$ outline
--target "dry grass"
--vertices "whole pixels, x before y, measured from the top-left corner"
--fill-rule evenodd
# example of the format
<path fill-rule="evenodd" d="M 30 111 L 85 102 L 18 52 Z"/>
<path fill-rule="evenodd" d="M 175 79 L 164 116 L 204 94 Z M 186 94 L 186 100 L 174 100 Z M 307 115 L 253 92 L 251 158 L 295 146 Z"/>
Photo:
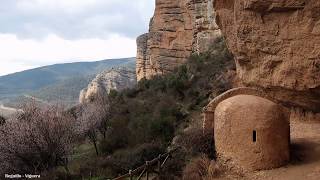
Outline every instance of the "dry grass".
<path fill-rule="evenodd" d="M 220 165 L 215 162 L 216 161 L 211 161 L 209 166 L 208 169 L 206 177 L 204 179 L 210 180 L 220 176 L 224 171 L 224 168 Z"/>
<path fill-rule="evenodd" d="M 198 157 L 191 160 L 191 161 L 185 168 L 183 172 L 183 180 L 196 180 L 194 179 L 201 180 L 210 180 L 215 178 L 219 176 L 223 173 L 223 168 L 219 165 L 213 160 L 209 159 L 206 155 L 202 155 Z"/>
<path fill-rule="evenodd" d="M 204 132 L 202 128 L 198 127 L 190 126 L 190 129 L 189 127 L 187 131 L 186 129 L 176 141 L 177 144 L 185 149 L 189 155 L 193 156 L 191 157 L 197 156 L 200 154 L 205 154 L 209 156 L 211 158 L 215 158 L 215 150 L 213 136 L 213 131 L 206 131 Z"/>

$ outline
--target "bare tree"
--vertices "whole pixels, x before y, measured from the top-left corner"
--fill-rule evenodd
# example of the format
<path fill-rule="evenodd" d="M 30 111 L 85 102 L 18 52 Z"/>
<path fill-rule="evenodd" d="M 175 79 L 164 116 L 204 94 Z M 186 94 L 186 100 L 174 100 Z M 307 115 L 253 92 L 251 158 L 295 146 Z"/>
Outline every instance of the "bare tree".
<path fill-rule="evenodd" d="M 84 109 L 81 113 L 81 114 L 78 120 L 79 124 L 78 126 L 80 130 L 78 131 L 83 132 L 84 132 L 85 136 L 88 137 L 89 141 L 93 144 L 97 155 L 99 154 L 97 145 L 98 137 L 98 128 L 100 121 L 99 116 L 96 112 L 96 111 L 95 107 L 91 104 L 86 104 L 88 105 L 85 105 Z"/>
<path fill-rule="evenodd" d="M 0 169 L 6 173 L 31 173 L 39 173 L 43 171 L 49 170 L 57 166 L 64 166 L 68 172 L 68 156 L 71 155 L 74 143 L 77 137 L 75 129 L 76 119 L 69 113 L 65 112 L 63 108 L 58 106 L 49 106 L 41 107 L 34 103 L 29 103 L 24 105 L 21 113 L 0 127 Z"/>
<path fill-rule="evenodd" d="M 6 121 L 6 119 L 4 117 L 0 116 L 0 126 L 4 124 Z"/>
<path fill-rule="evenodd" d="M 96 105 L 96 111 L 98 111 L 98 114 L 100 119 L 98 127 L 98 130 L 102 135 L 104 139 L 106 138 L 106 134 L 110 129 L 108 123 L 111 117 L 111 114 L 110 101 L 109 101 L 107 96 L 102 96 L 104 97 L 100 97 L 94 104 L 95 107 Z"/>
<path fill-rule="evenodd" d="M 106 136 L 106 132 L 107 132 L 109 128 L 107 123 L 110 116 L 110 108 L 107 97 L 103 96 L 99 96 L 95 98 L 95 100 L 91 102 L 84 105 L 83 106 L 82 111 L 79 116 L 78 123 L 79 123 L 78 127 L 81 129 L 80 132 L 84 132 L 84 134 L 88 137 L 89 141 L 93 144 L 97 155 L 99 155 L 98 145 L 99 131 L 102 135 L 104 139 Z"/>

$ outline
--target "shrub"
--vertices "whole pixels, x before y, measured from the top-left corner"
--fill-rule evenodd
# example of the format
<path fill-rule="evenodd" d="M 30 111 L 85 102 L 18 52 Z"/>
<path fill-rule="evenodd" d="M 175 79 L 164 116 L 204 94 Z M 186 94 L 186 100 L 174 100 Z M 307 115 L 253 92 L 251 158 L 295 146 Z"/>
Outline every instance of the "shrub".
<path fill-rule="evenodd" d="M 183 65 L 178 68 L 177 69 L 177 73 L 175 74 L 168 75 L 167 80 L 167 84 L 168 88 L 170 88 L 182 98 L 184 97 L 184 90 L 187 88 L 188 84 L 189 77 L 188 76 L 188 70 L 186 65 Z"/>
<path fill-rule="evenodd" d="M 152 122 L 150 126 L 149 133 L 152 139 L 159 139 L 163 142 L 167 142 L 171 141 L 174 136 L 175 129 L 174 124 L 174 118 L 166 117 L 167 118 L 162 118 L 154 120 Z"/>
<path fill-rule="evenodd" d="M 138 83 L 138 89 L 141 90 L 145 90 L 149 89 L 150 83 L 150 81 L 145 78 L 141 79 Z"/>
<path fill-rule="evenodd" d="M 112 89 L 111 91 L 110 89 L 109 96 L 110 97 L 112 98 L 117 97 L 118 93 L 116 90 Z"/>
<path fill-rule="evenodd" d="M 69 173 L 64 172 L 66 171 L 57 170 L 53 170 L 53 171 L 42 173 L 41 176 L 42 179 L 55 180 L 71 180 L 69 179 L 76 180 L 82 180 L 81 176 L 77 175 L 73 175 Z"/>
<path fill-rule="evenodd" d="M 135 98 L 139 92 L 139 90 L 135 88 L 131 88 L 133 89 L 127 89 L 123 90 L 123 94 L 127 97 L 130 98 Z"/>
<path fill-rule="evenodd" d="M 173 153 L 167 161 L 161 171 L 161 174 L 159 179 L 167 180 L 168 179 L 181 179 L 182 175 L 182 171 L 186 164 L 186 159 L 187 159 L 185 151 L 181 150 L 183 149 L 178 149 L 177 151 L 173 152 Z"/>
<path fill-rule="evenodd" d="M 203 133 L 201 128 L 192 128 L 189 130 L 181 133 L 179 131 L 189 124 L 190 119 L 199 119 L 200 110 L 208 103 L 208 99 L 213 98 L 232 87 L 232 77 L 227 72 L 234 70 L 234 64 L 232 56 L 228 51 L 224 43 L 223 39 L 219 39 L 212 47 L 210 51 L 197 55 L 192 55 L 185 65 L 178 67 L 171 73 L 161 76 L 155 76 L 149 80 L 145 79 L 140 80 L 138 84 L 135 88 L 125 90 L 122 92 L 111 91 L 107 99 L 109 100 L 107 106 L 110 107 L 110 115 L 108 118 L 105 138 L 101 139 L 98 138 L 100 151 L 109 156 L 104 160 L 107 169 L 111 169 L 115 174 L 125 172 L 130 168 L 144 160 L 135 157 L 141 157 L 138 152 L 139 148 L 151 143 L 156 143 L 161 147 L 166 147 L 172 144 L 172 140 L 177 134 L 181 134 L 180 142 L 177 144 L 184 147 L 183 156 L 176 157 L 172 159 L 173 164 L 168 163 L 168 168 L 164 170 L 171 173 L 165 173 L 167 178 L 182 174 L 182 168 L 188 158 L 202 154 L 207 154 L 210 158 L 214 158 L 215 154 L 214 149 L 213 132 L 207 132 Z M 153 152 L 152 148 L 148 146 L 148 151 Z M 150 153 L 153 155 L 157 153 Z"/>
<path fill-rule="evenodd" d="M 213 131 L 206 131 L 204 132 L 202 128 L 198 127 L 193 127 L 181 134 L 180 138 L 179 138 L 177 143 L 186 149 L 191 156 L 195 156 L 201 154 L 205 154 L 211 158 L 215 158 L 215 149 L 214 142 Z"/>
<path fill-rule="evenodd" d="M 16 119 L 12 119 L 0 128 L 0 171 L 6 171 L 6 173 L 34 173 L 36 174 L 40 172 L 46 171 L 58 166 L 64 166 L 68 171 L 68 156 L 71 155 L 74 143 L 77 139 L 77 135 L 75 127 L 75 118 L 70 113 L 66 113 L 61 107 L 55 106 L 47 106 L 39 107 L 34 103 L 30 103 L 25 105 L 22 112 Z"/>
<path fill-rule="evenodd" d="M 115 151 L 119 149 L 127 147 L 128 143 L 128 139 L 129 135 L 127 135 L 128 131 L 128 130 L 121 129 L 123 130 L 116 129 L 114 129 L 109 131 L 110 135 L 107 136 L 107 138 L 101 141 L 99 146 L 102 153 L 111 154 Z"/>
<path fill-rule="evenodd" d="M 208 168 L 208 173 L 207 171 L 206 179 L 211 180 L 216 178 L 220 176 L 224 173 L 225 170 L 224 167 L 223 167 L 216 162 L 217 161 L 212 160 L 210 163 L 210 164 Z"/>
<path fill-rule="evenodd" d="M 211 160 L 204 155 L 201 156 L 196 158 L 191 160 L 191 161 L 185 168 L 183 172 L 183 180 L 193 180 L 198 179 L 198 180 L 202 179 L 207 175 Z"/>
<path fill-rule="evenodd" d="M 196 179 L 199 180 L 203 179 L 208 180 L 214 179 L 221 175 L 224 171 L 222 167 L 218 165 L 215 161 L 210 159 L 205 155 L 200 155 L 200 156 L 193 159 L 190 162 L 185 168 L 183 172 L 183 180 L 192 180 Z"/>
<path fill-rule="evenodd" d="M 163 154 L 165 152 L 163 147 L 158 145 L 159 144 L 151 143 L 146 143 L 138 146 L 134 148 L 126 149 L 128 150 L 121 150 L 116 152 L 111 156 L 107 157 L 104 161 L 103 166 L 104 168 L 111 169 L 113 173 L 114 171 L 114 176 L 116 176 L 120 173 L 127 173 L 130 169 L 132 170 L 136 168 L 145 164 L 145 162 L 158 157 L 159 154 Z"/>

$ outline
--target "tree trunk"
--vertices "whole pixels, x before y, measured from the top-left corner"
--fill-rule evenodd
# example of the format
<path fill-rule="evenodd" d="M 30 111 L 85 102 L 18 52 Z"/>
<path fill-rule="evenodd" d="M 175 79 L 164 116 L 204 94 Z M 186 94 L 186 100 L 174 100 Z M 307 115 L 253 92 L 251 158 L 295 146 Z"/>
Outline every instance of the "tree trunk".
<path fill-rule="evenodd" d="M 106 130 L 105 132 L 104 130 L 103 135 L 104 141 L 106 138 Z"/>
<path fill-rule="evenodd" d="M 94 146 L 95 148 L 96 154 L 98 157 L 99 154 L 97 145 L 96 141 L 93 141 Z"/>

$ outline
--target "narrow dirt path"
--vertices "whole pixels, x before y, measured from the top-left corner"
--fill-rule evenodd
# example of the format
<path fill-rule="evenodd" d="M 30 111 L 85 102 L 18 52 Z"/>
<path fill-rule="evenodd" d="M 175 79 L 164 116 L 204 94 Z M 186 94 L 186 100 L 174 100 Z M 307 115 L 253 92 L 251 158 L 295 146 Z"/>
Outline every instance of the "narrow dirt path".
<path fill-rule="evenodd" d="M 278 180 L 320 180 L 320 122 L 307 122 L 295 121 L 291 123 L 291 145 L 292 143 L 291 152 L 292 160 L 287 166 L 273 170 L 263 171 L 247 174 L 244 179 L 255 179 Z"/>
<path fill-rule="evenodd" d="M 291 160 L 289 164 L 283 167 L 271 170 L 260 171 L 249 173 L 229 172 L 223 177 L 216 179 L 223 180 L 320 180 L 320 121 L 311 122 L 297 121 L 292 121 L 291 124 Z"/>

